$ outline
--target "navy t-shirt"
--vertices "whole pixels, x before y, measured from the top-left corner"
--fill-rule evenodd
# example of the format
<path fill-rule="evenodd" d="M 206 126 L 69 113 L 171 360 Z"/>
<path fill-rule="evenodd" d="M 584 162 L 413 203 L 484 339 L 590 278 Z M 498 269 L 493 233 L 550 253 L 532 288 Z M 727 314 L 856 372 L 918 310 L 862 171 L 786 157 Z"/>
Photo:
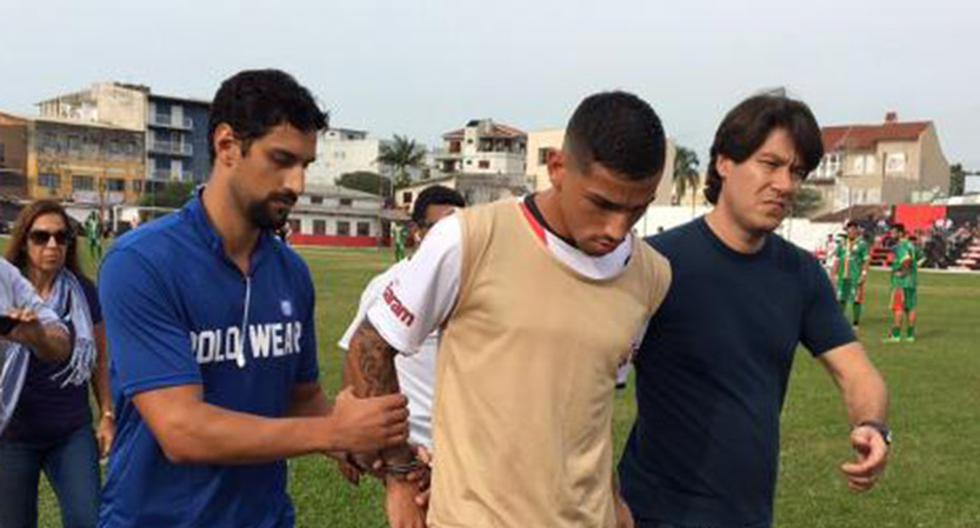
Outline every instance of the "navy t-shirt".
<path fill-rule="evenodd" d="M 32 354 L 22 391 L 10 422 L 3 434 L 3 440 L 34 444 L 44 444 L 55 443 L 65 438 L 78 429 L 91 423 L 91 413 L 88 397 L 88 384 L 62 386 L 63 378 L 51 379 L 66 367 L 71 358 L 55 363 L 41 361 Z M 79 277 L 94 326 L 102 322 L 102 315 L 95 286 L 87 279 Z M 64 322 L 68 313 L 57 313 Z M 71 324 L 67 323 L 71 332 Z"/>
<path fill-rule="evenodd" d="M 652 320 L 636 358 L 638 415 L 619 466 L 623 496 L 638 520 L 716 527 L 770 526 L 778 464 L 780 414 L 795 351 L 800 342 L 815 356 L 855 340 L 853 332 L 841 313 L 826 273 L 812 256 L 773 233 L 760 251 L 749 255 L 735 252 L 722 243 L 701 218 L 647 240 L 670 261 L 674 275 L 667 296 Z"/>
<path fill-rule="evenodd" d="M 286 492 L 287 462 L 233 465 L 171 463 L 132 401 L 142 392 L 182 385 L 201 385 L 205 402 L 229 410 L 267 417 L 285 417 L 295 385 L 316 382 L 318 375 L 314 321 L 314 289 L 308 268 L 301 258 L 269 232 L 262 233 L 252 256 L 247 278 L 226 255 L 221 240 L 210 224 L 201 201 L 196 197 L 178 212 L 127 233 L 116 242 L 102 265 L 99 284 L 110 348 L 110 382 L 117 415 L 117 434 L 111 453 L 100 516 L 99 527 L 227 527 L 284 528 L 294 525 L 294 510 Z"/>

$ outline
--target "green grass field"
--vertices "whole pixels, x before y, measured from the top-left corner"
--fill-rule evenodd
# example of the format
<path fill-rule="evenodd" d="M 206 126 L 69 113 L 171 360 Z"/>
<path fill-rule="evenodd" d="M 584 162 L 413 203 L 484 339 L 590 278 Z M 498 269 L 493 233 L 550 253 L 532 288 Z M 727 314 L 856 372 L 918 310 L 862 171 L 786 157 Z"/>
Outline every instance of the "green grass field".
<path fill-rule="evenodd" d="M 781 469 L 776 506 L 777 527 L 980 527 L 980 327 L 980 276 L 920 274 L 918 342 L 914 344 L 883 345 L 880 340 L 888 326 L 886 310 L 887 275 L 876 271 L 871 276 L 861 338 L 888 382 L 892 398 L 891 424 L 896 438 L 889 469 L 879 488 L 867 495 L 850 494 L 836 468 L 850 456 L 844 410 L 838 392 L 821 367 L 802 350 L 798 355 L 783 416 Z M 313 272 L 317 295 L 321 380 L 329 395 L 336 392 L 340 382 L 340 358 L 335 345 L 354 313 L 362 286 L 393 261 L 390 253 L 373 251 L 310 250 L 302 252 Z M 373 481 L 356 488 L 344 483 L 330 461 L 320 456 L 291 460 L 289 491 L 295 503 L 299 527 L 368 528 L 385 526 L 381 508 L 381 488 Z M 635 410 L 631 386 L 616 401 L 615 432 L 617 449 L 623 444 Z M 42 478 L 41 527 L 60 526 L 58 506 L 46 482 Z"/>

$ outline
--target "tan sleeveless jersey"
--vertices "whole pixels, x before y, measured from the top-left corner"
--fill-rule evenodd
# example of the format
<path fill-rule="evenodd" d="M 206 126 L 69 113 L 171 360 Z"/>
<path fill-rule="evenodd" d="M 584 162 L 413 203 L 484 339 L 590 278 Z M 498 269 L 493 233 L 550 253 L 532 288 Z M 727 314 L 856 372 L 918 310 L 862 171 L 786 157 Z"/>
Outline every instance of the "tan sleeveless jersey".
<path fill-rule="evenodd" d="M 556 259 L 534 232 L 517 202 L 507 201 L 458 211 L 462 228 L 462 266 L 458 301 L 444 331 L 437 359 L 437 389 L 433 422 L 435 458 L 429 524 L 438 528 L 578 528 L 615 526 L 611 482 L 613 450 L 611 434 L 616 367 L 631 353 L 632 342 L 664 297 L 671 279 L 668 260 L 638 240 L 625 270 L 609 280 L 590 280 Z"/>

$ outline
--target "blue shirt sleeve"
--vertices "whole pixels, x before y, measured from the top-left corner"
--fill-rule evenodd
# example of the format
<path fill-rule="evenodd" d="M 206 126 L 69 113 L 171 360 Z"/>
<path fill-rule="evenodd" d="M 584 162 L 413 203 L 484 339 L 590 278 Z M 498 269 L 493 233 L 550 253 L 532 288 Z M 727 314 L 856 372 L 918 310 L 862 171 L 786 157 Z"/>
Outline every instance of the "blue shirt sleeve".
<path fill-rule="evenodd" d="M 99 283 L 99 296 L 101 301 L 110 351 L 110 361 L 117 374 L 120 388 L 125 396 L 129 398 L 142 392 L 171 386 L 201 384 L 202 379 L 193 351 L 189 329 L 179 316 L 177 307 L 167 287 L 156 270 L 138 254 L 130 250 L 119 250 L 111 253 L 102 265 Z"/>
<path fill-rule="evenodd" d="M 300 341 L 301 351 L 299 366 L 296 372 L 295 383 L 304 383 L 317 382 L 319 375 L 318 356 L 316 335 L 315 302 L 315 291 L 308 267 L 299 258 L 305 284 L 304 303 L 305 313 L 302 323 L 303 327 Z"/>
<path fill-rule="evenodd" d="M 803 316 L 801 342 L 815 358 L 833 349 L 855 341 L 856 337 L 850 325 L 847 321 L 836 299 L 834 290 L 826 273 L 819 265 L 815 259 L 807 255 L 804 264 L 805 282 L 808 287 L 808 297 Z"/>

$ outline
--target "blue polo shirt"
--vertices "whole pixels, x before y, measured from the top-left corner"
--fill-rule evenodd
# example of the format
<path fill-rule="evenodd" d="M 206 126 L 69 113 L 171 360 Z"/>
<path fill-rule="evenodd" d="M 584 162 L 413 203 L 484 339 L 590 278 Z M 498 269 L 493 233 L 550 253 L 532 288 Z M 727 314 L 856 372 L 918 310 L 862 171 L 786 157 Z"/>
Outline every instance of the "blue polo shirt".
<path fill-rule="evenodd" d="M 647 240 L 671 262 L 672 281 L 664 302 L 651 320 L 635 361 L 638 414 L 620 464 L 622 494 L 639 522 L 719 528 L 769 527 L 772 522 L 773 497 L 778 467 L 780 414 L 797 345 L 801 343 L 815 356 L 856 340 L 841 311 L 826 273 L 812 256 L 773 233 L 760 251 L 744 255 L 728 248 L 701 218 Z"/>
<path fill-rule="evenodd" d="M 177 465 L 168 461 L 131 399 L 142 392 L 182 385 L 201 385 L 205 402 L 230 410 L 268 417 L 285 417 L 294 385 L 318 380 L 314 316 L 314 289 L 308 268 L 299 256 L 270 233 L 263 233 L 252 256 L 249 276 L 244 276 L 225 253 L 198 197 L 190 201 L 182 210 L 132 231 L 118 240 L 101 267 L 99 289 L 110 349 L 110 380 L 117 417 L 117 435 L 112 450 L 100 514 L 99 527 L 292 527 L 295 513 L 286 492 L 287 472 L 286 462 L 246 465 Z"/>

